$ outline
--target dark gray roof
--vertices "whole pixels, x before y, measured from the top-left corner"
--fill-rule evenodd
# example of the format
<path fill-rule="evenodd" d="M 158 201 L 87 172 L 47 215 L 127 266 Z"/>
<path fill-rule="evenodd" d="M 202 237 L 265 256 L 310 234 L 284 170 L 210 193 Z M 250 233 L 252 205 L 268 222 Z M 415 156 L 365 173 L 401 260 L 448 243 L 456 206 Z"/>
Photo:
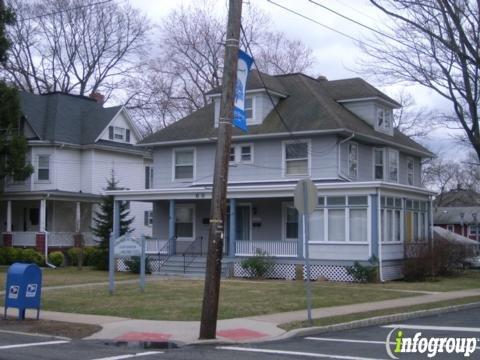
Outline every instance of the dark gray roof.
<path fill-rule="evenodd" d="M 475 223 L 474 219 L 472 214 L 477 214 L 479 223 L 480 221 L 480 206 L 475 207 L 438 207 L 434 208 L 433 217 L 434 215 L 434 224 L 442 225 L 451 224 L 468 224 Z M 463 214 L 463 221 L 461 215 L 461 214 Z"/>
<path fill-rule="evenodd" d="M 286 91 L 287 97 L 279 101 L 277 109 L 291 132 L 325 130 L 339 131 L 345 129 L 374 142 L 380 140 L 391 143 L 393 142 L 401 146 L 405 146 L 425 154 L 431 154 L 428 150 L 408 137 L 395 130 L 393 137 L 376 131 L 368 124 L 341 105 L 330 94 L 330 88 L 327 81 L 314 79 L 302 74 L 289 74 L 274 77 Z M 212 138 L 217 135 L 217 130 L 214 126 L 214 104 L 212 103 L 142 140 L 140 144 L 147 144 L 176 141 Z M 262 124 L 249 126 L 248 133 L 244 133 L 237 129 L 233 128 L 233 135 L 240 136 L 247 136 L 263 134 L 287 133 L 286 127 L 282 122 L 276 111 L 271 111 Z"/>
<path fill-rule="evenodd" d="M 79 145 L 92 144 L 106 127 L 121 108 L 120 106 L 105 108 L 95 101 L 86 97 L 60 93 L 55 93 L 40 95 L 33 94 L 25 92 L 21 92 L 20 97 L 22 112 L 28 123 L 38 136 L 40 140 L 70 143 Z"/>
<path fill-rule="evenodd" d="M 258 70 L 251 70 L 248 76 L 246 90 L 253 90 L 262 89 L 266 88 L 274 92 L 285 95 L 289 95 L 283 86 L 281 82 L 274 76 L 269 75 L 261 72 L 261 78 Z M 207 92 L 207 95 L 221 94 L 222 89 L 221 85 Z"/>
<path fill-rule="evenodd" d="M 434 202 L 434 206 L 445 207 L 463 207 L 480 206 L 480 194 L 472 190 L 466 189 L 455 189 L 450 191 L 439 194 L 436 198 Z"/>
<path fill-rule="evenodd" d="M 391 103 L 398 107 L 402 107 L 399 103 L 382 92 L 361 78 L 350 78 L 348 79 L 344 79 L 329 81 L 323 81 L 326 88 L 332 98 L 338 101 L 344 100 L 361 99 L 363 98 L 378 97 Z"/>

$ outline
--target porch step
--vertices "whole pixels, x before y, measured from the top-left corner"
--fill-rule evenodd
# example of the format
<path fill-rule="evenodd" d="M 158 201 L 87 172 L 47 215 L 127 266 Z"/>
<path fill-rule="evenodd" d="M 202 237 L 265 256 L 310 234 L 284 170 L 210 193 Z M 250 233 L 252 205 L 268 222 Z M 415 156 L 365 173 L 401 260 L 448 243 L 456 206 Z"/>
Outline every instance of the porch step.
<path fill-rule="evenodd" d="M 206 256 L 198 256 L 193 259 L 191 257 L 187 258 L 188 266 L 184 270 L 184 257 L 180 255 L 176 255 L 170 257 L 161 267 L 158 271 L 151 273 L 154 275 L 170 276 L 174 276 L 202 278 L 205 276 L 206 266 Z M 222 265 L 222 274 L 226 270 L 226 266 Z"/>

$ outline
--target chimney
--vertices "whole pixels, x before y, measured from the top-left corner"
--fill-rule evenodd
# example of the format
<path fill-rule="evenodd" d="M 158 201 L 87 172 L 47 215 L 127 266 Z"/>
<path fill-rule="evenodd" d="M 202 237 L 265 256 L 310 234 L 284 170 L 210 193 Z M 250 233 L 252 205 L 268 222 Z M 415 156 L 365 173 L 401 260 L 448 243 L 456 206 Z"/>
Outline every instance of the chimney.
<path fill-rule="evenodd" d="M 89 98 L 93 99 L 99 104 L 100 104 L 102 107 L 105 101 L 105 96 L 98 92 L 92 91 L 89 96 Z"/>
<path fill-rule="evenodd" d="M 328 81 L 327 77 L 323 75 L 319 75 L 317 78 L 318 81 Z"/>

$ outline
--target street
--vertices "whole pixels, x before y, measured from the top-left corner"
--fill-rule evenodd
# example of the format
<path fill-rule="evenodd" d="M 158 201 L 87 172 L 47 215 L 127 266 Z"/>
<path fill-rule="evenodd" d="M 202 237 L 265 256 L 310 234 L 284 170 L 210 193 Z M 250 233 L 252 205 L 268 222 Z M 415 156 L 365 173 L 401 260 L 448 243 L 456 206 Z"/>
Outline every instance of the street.
<path fill-rule="evenodd" d="M 227 359 L 231 360 L 258 359 L 300 359 L 309 358 L 374 360 L 391 358 L 387 352 L 385 344 L 388 334 L 397 329 L 402 329 L 404 338 L 412 338 L 420 331 L 422 338 L 475 338 L 474 348 L 468 359 L 480 359 L 480 307 L 431 317 L 420 318 L 402 322 L 343 331 L 305 336 L 280 341 L 240 345 L 203 345 L 187 346 L 176 349 L 166 348 L 165 344 L 160 344 L 155 348 L 145 348 L 135 344 L 118 344 L 99 341 L 79 340 L 72 341 L 56 338 L 32 335 L 0 333 L 0 359 L 11 360 L 43 359 L 96 360 L 116 360 L 134 358 L 149 359 Z M 427 352 L 434 349 L 429 347 L 423 354 L 415 353 L 393 353 L 399 359 L 428 359 Z M 433 357 L 435 359 L 459 359 L 466 357 L 462 354 L 448 353 L 444 352 Z M 394 352 L 397 330 L 390 339 L 390 349 Z"/>

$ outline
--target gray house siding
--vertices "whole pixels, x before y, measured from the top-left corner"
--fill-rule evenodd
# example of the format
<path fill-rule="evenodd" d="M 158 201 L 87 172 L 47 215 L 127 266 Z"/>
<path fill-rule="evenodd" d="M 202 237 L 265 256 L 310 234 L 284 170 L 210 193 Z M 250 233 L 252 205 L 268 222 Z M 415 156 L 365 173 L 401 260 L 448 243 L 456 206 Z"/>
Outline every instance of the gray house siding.
<path fill-rule="evenodd" d="M 403 259 L 404 257 L 404 245 L 403 243 L 399 244 L 390 244 L 382 243 L 381 247 L 382 253 L 382 260 L 390 260 Z"/>
<path fill-rule="evenodd" d="M 310 256 L 312 259 L 325 260 L 368 260 L 370 256 L 369 253 L 369 245 L 367 244 L 354 245 L 344 244 L 340 245 L 336 244 L 311 244 L 309 247 Z"/>

